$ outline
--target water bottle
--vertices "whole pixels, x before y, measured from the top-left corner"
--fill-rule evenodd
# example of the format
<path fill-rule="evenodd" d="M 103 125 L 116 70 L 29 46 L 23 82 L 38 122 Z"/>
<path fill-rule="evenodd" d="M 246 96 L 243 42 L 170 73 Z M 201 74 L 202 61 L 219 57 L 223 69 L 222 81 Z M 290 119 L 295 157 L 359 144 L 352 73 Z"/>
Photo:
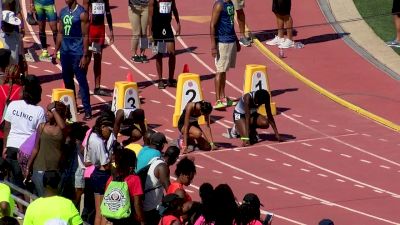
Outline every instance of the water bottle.
<path fill-rule="evenodd" d="M 279 48 L 279 57 L 281 58 L 285 58 L 284 52 L 283 48 Z"/>
<path fill-rule="evenodd" d="M 295 44 L 295 48 L 298 49 L 304 48 L 304 44 L 300 42 L 296 42 Z"/>
<path fill-rule="evenodd" d="M 154 43 L 156 42 L 152 42 L 152 48 L 151 46 L 153 54 L 158 54 L 158 46 Z"/>

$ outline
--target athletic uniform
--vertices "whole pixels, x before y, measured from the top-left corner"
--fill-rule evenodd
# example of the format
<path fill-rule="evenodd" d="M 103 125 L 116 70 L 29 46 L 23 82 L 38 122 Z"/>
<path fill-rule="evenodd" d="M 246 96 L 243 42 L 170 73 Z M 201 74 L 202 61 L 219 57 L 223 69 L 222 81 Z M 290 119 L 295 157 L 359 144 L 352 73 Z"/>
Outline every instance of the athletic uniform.
<path fill-rule="evenodd" d="M 155 0 L 154 5 L 153 18 L 152 23 L 153 21 L 152 27 L 153 37 L 155 42 L 161 41 L 166 42 L 174 42 L 174 35 L 172 29 L 171 23 L 172 19 L 172 4 L 173 4 L 172 0 Z"/>
<path fill-rule="evenodd" d="M 129 108 L 125 109 L 121 109 L 124 113 L 124 119 L 121 125 L 119 134 L 120 133 L 125 136 L 131 136 L 133 130 L 137 129 L 140 132 L 142 132 L 139 125 L 133 122 L 136 122 L 131 119 L 128 119 L 131 113 L 134 113 L 136 110 L 136 108 Z M 117 109 L 116 114 L 118 111 Z"/>
<path fill-rule="evenodd" d="M 46 21 L 46 18 L 48 22 L 58 21 L 57 20 L 57 14 L 55 6 L 55 1 L 53 0 L 34 0 L 34 5 L 37 16 L 37 20 L 40 21 Z"/>
<path fill-rule="evenodd" d="M 198 118 L 202 115 L 200 114 L 198 115 L 190 115 L 189 120 L 189 129 L 192 126 L 196 127 L 200 129 L 200 127 L 198 123 Z M 182 129 L 184 126 L 185 119 L 186 109 L 184 109 L 178 121 L 178 128 L 181 133 Z M 194 106 L 194 108 L 196 108 L 196 104 L 200 103 L 198 102 L 196 102 Z"/>
<path fill-rule="evenodd" d="M 75 86 L 73 78 L 75 73 L 75 75 L 78 81 L 80 87 L 80 91 L 84 108 L 86 114 L 91 114 L 90 98 L 89 92 L 89 88 L 87 80 L 87 70 L 83 69 L 79 67 L 80 61 L 84 53 L 83 48 L 83 41 L 80 15 L 86 11 L 81 5 L 77 4 L 75 8 L 70 10 L 68 6 L 60 11 L 61 24 L 63 28 L 63 33 L 62 31 L 63 39 L 61 45 L 61 55 L 62 75 L 66 89 L 70 89 L 75 90 Z"/>
<path fill-rule="evenodd" d="M 103 0 L 89 0 L 90 7 L 89 8 L 91 9 L 89 13 L 90 17 L 89 36 L 89 42 L 92 43 L 94 42 L 99 44 L 103 46 L 105 42 L 105 23 L 104 25 L 105 17 L 105 1 Z"/>
<path fill-rule="evenodd" d="M 276 14 L 284 16 L 289 15 L 290 15 L 291 7 L 291 0 L 273 0 L 272 11 Z"/>
<path fill-rule="evenodd" d="M 245 119 L 245 107 L 244 96 L 242 96 L 236 106 L 233 112 L 233 120 L 236 121 L 241 119 Z M 250 96 L 250 103 L 249 107 L 250 113 L 251 118 L 254 118 L 259 115 L 258 114 L 257 112 L 258 106 L 257 107 L 254 103 L 253 104 L 254 100 L 255 91 L 248 93 Z"/>

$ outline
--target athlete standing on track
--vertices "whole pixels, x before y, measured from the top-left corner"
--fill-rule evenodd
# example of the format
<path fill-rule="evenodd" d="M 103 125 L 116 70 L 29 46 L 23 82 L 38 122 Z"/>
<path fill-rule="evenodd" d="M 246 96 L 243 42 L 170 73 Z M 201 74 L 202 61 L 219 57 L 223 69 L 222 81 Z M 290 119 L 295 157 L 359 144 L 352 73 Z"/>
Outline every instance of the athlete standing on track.
<path fill-rule="evenodd" d="M 61 57 L 62 75 L 66 89 L 67 88 L 75 91 L 74 77 L 74 73 L 78 81 L 80 88 L 80 92 L 85 113 L 84 120 L 88 120 L 92 118 L 92 112 L 90 102 L 89 88 L 87 78 L 87 68 L 90 59 L 88 49 L 89 42 L 88 35 L 89 26 L 88 15 L 83 7 L 78 4 L 76 0 L 65 0 L 67 6 L 60 11 L 60 19 L 57 42 L 55 51 L 57 52 L 61 47 Z"/>
<path fill-rule="evenodd" d="M 232 0 L 232 2 L 234 5 L 236 11 L 237 19 L 239 25 L 239 29 L 242 36 L 239 40 L 240 44 L 246 47 L 249 47 L 251 44 L 252 40 L 251 38 L 246 36 L 245 27 L 245 15 L 244 10 L 245 4 L 245 0 Z"/>
<path fill-rule="evenodd" d="M 30 9 L 31 13 L 35 14 L 36 11 L 36 16 L 39 26 L 39 36 L 42 48 L 42 52 L 39 56 L 40 60 L 49 60 L 50 56 L 47 50 L 46 24 L 46 20 L 47 20 L 52 31 L 53 35 L 54 45 L 57 41 L 57 14 L 55 6 L 55 0 L 31 0 Z M 56 56 L 59 58 L 59 55 Z M 56 53 L 59 54 L 59 52 Z"/>
<path fill-rule="evenodd" d="M 176 80 L 174 80 L 174 76 L 176 60 L 175 51 L 175 42 L 174 35 L 172 29 L 171 23 L 173 14 L 177 23 L 176 35 L 179 35 L 181 29 L 178 10 L 177 9 L 175 0 L 150 0 L 149 3 L 149 39 L 153 39 L 156 44 L 160 46 L 160 43 L 166 43 L 168 55 L 169 55 L 169 78 L 166 86 L 176 87 Z M 162 62 L 162 53 L 158 52 L 156 56 L 156 61 L 157 73 L 159 77 L 158 89 L 165 89 L 165 84 L 162 78 L 163 67 Z"/>
<path fill-rule="evenodd" d="M 271 40 L 266 42 L 267 45 L 278 45 L 279 48 L 289 48 L 294 47 L 293 34 L 293 22 L 292 18 L 290 14 L 291 8 L 291 0 L 273 0 L 272 11 L 275 13 L 277 21 L 278 34 L 275 38 Z M 287 38 L 284 38 L 284 32 L 286 26 Z"/>
<path fill-rule="evenodd" d="M 215 109 L 222 109 L 226 107 L 234 105 L 234 102 L 225 96 L 226 73 L 229 69 L 235 67 L 237 51 L 240 51 L 240 45 L 237 38 L 234 27 L 234 6 L 231 0 L 217 0 L 214 5 L 212 15 L 210 27 L 211 39 L 211 49 L 212 57 L 215 58 L 216 71 L 215 82 L 216 102 L 214 106 Z"/>
<path fill-rule="evenodd" d="M 101 71 L 102 51 L 104 47 L 105 39 L 105 32 L 104 15 L 106 15 L 108 25 L 110 32 L 110 45 L 114 42 L 114 38 L 112 20 L 112 13 L 111 15 L 109 0 L 83 0 L 83 6 L 89 14 L 89 19 L 90 23 L 89 28 L 89 44 L 91 47 L 91 51 L 88 52 L 88 57 L 90 60 L 93 52 L 94 62 L 93 68 L 94 72 L 95 82 L 94 94 L 104 96 L 111 96 L 111 94 L 100 87 L 101 79 Z"/>
<path fill-rule="evenodd" d="M 132 54 L 131 60 L 135 63 L 148 63 L 148 59 L 144 54 L 145 50 L 144 46 L 141 46 L 140 53 L 141 54 L 137 55 L 137 50 L 139 43 L 139 38 L 147 38 L 147 30 L 149 10 L 148 8 L 149 0 L 129 0 L 128 15 L 132 30 L 131 50 Z"/>

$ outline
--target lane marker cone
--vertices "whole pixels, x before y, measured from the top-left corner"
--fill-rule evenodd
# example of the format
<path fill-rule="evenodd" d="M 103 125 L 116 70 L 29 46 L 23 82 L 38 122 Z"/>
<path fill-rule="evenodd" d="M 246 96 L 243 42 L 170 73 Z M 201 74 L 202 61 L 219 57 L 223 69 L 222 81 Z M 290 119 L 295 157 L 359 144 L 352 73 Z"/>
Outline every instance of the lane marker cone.
<path fill-rule="evenodd" d="M 184 64 L 183 73 L 189 73 L 189 68 L 188 64 Z"/>
<path fill-rule="evenodd" d="M 133 82 L 133 77 L 131 72 L 127 72 L 129 73 L 126 75 L 126 80 L 129 82 Z"/>

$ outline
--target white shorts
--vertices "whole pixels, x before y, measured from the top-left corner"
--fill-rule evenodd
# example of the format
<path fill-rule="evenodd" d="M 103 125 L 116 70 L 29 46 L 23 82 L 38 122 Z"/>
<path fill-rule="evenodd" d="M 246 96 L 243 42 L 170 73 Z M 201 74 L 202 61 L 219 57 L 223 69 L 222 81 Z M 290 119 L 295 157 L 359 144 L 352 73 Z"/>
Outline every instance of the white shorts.
<path fill-rule="evenodd" d="M 236 60 L 237 49 L 236 42 L 232 42 L 234 43 L 218 43 L 218 51 L 217 56 L 215 60 L 216 69 L 218 73 L 226 72 L 231 68 L 235 68 Z"/>

